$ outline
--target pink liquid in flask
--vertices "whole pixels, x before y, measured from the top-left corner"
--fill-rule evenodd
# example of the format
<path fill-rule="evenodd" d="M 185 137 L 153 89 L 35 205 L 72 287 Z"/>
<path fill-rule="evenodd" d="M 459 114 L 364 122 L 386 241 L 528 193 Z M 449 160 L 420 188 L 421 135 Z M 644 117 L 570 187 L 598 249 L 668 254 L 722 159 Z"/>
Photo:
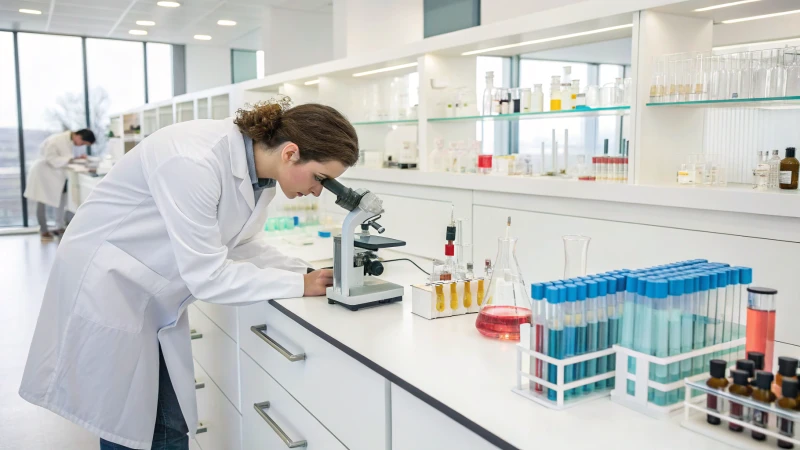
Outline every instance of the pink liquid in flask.
<path fill-rule="evenodd" d="M 497 339 L 515 341 L 519 341 L 520 337 L 519 326 L 524 323 L 531 324 L 531 310 L 523 307 L 503 305 L 488 305 L 482 308 L 476 321 L 476 327 L 480 333 L 485 336 Z"/>

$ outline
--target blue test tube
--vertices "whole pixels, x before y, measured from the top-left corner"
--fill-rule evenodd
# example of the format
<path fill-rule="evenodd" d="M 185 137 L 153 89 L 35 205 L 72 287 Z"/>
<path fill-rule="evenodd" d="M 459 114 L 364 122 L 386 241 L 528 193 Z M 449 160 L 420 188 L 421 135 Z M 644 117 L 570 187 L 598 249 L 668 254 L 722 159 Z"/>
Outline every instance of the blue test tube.
<path fill-rule="evenodd" d="M 690 305 L 691 295 L 684 295 L 684 278 L 680 277 L 669 278 L 669 302 L 670 306 L 669 339 L 669 356 L 674 356 L 686 351 L 691 351 L 692 335 L 692 309 Z M 679 380 L 682 374 L 686 376 L 691 375 L 691 359 L 680 363 L 670 364 L 668 368 L 670 383 Z M 676 389 L 668 393 L 667 400 L 668 405 L 676 403 L 680 397 L 681 389 Z M 688 372 L 682 371 L 688 365 Z"/>
<path fill-rule="evenodd" d="M 602 279 L 598 279 L 587 284 L 587 297 L 585 301 L 586 335 L 586 352 L 590 353 L 598 351 L 598 342 L 599 336 L 598 321 L 597 317 L 600 303 L 599 298 L 601 294 L 605 299 L 606 291 L 606 282 Z M 585 376 L 588 378 L 597 375 L 598 362 L 596 358 L 584 362 L 585 370 Z M 584 393 L 590 393 L 594 391 L 595 383 L 591 383 L 583 386 Z"/>
<path fill-rule="evenodd" d="M 738 296 L 738 292 L 740 288 L 739 283 L 739 267 L 730 267 L 727 271 L 728 285 L 726 289 L 726 319 L 727 327 L 725 331 L 724 342 L 730 342 L 737 338 L 738 332 L 739 305 Z M 735 352 L 732 343 L 724 352 L 724 359 L 735 362 L 731 355 Z"/>
<path fill-rule="evenodd" d="M 716 307 L 715 322 L 716 326 L 715 331 L 714 344 L 720 344 L 725 342 L 724 338 L 725 336 L 726 324 L 725 322 L 727 317 L 726 312 L 726 293 L 728 282 L 728 270 L 723 268 L 716 271 L 717 279 L 717 289 L 716 294 L 717 300 Z M 713 353 L 715 359 L 722 359 L 724 353 L 721 349 Z M 727 327 L 729 330 L 730 326 L 728 323 Z"/>
<path fill-rule="evenodd" d="M 652 306 L 652 320 L 651 333 L 647 334 L 646 329 L 643 333 L 652 343 L 651 354 L 660 358 L 665 358 L 669 356 L 669 324 L 670 314 L 668 296 L 668 284 L 666 280 L 657 280 L 647 279 L 646 295 Z M 659 383 L 666 384 L 668 380 L 668 369 L 667 365 L 652 363 L 650 367 L 651 379 Z M 666 406 L 666 392 L 650 388 L 648 392 L 648 398 L 659 406 Z"/>
<path fill-rule="evenodd" d="M 548 348 L 547 355 L 557 359 L 563 359 L 563 351 L 564 315 L 563 306 L 560 302 L 559 286 L 547 286 L 545 290 L 545 295 L 547 303 L 547 315 L 548 333 L 547 342 Z M 557 384 L 557 366 L 548 364 L 547 377 L 548 383 Z M 557 392 L 549 388 L 547 394 L 549 400 L 553 401 L 557 401 Z"/>
<path fill-rule="evenodd" d="M 573 284 L 563 285 L 564 289 L 563 294 L 564 306 L 564 359 L 576 356 L 577 337 L 576 332 L 575 313 L 577 298 L 577 286 Z M 575 371 L 571 365 L 564 368 L 564 381 L 566 385 L 574 380 Z M 572 390 L 565 391 L 564 399 L 572 398 Z"/>
<path fill-rule="evenodd" d="M 595 281 L 586 281 L 577 285 L 577 297 L 575 307 L 574 319 L 576 331 L 576 343 L 575 356 L 586 354 L 587 334 L 586 309 L 586 305 L 588 286 Z M 586 377 L 586 362 L 582 362 L 574 365 L 574 381 L 580 380 Z M 583 388 L 576 388 L 572 390 L 573 395 L 578 396 L 583 394 Z"/>
<path fill-rule="evenodd" d="M 706 312 L 706 332 L 705 347 L 716 345 L 717 313 L 718 304 L 717 306 L 717 285 L 719 278 L 716 270 L 709 271 L 709 289 L 707 299 L 708 297 Z M 704 365 L 703 366 L 704 370 L 708 370 L 710 361 L 715 355 L 710 353 L 703 356 Z"/>
<path fill-rule="evenodd" d="M 746 327 L 747 307 L 748 295 L 747 288 L 752 284 L 753 276 L 753 269 L 746 267 L 739 267 L 740 296 L 738 299 L 741 313 L 739 318 L 737 339 L 746 336 Z M 737 359 L 743 359 L 745 356 L 745 346 L 743 345 L 737 349 Z"/>
<path fill-rule="evenodd" d="M 598 332 L 597 351 L 604 350 L 610 348 L 611 337 L 609 331 L 608 322 L 608 318 L 615 316 L 616 306 L 616 288 L 617 280 L 610 275 L 603 279 L 605 283 L 599 283 L 598 290 L 601 284 L 605 284 L 606 288 L 606 296 L 598 295 L 598 301 L 597 312 Z M 609 355 L 597 359 L 597 374 L 603 374 L 609 371 L 610 356 L 615 355 Z M 607 380 L 603 380 L 595 383 L 595 388 L 599 389 L 603 389 L 607 387 Z"/>
<path fill-rule="evenodd" d="M 626 276 L 620 275 L 616 275 L 614 278 L 616 282 L 616 306 L 613 312 L 613 316 L 610 315 L 608 319 L 609 341 L 607 345 L 612 346 L 616 344 L 620 344 L 622 329 L 620 322 L 624 313 Z M 608 356 L 608 371 L 616 371 L 616 355 L 613 354 Z M 615 378 L 611 378 L 606 380 L 608 388 L 613 388 L 615 384 Z"/>
<path fill-rule="evenodd" d="M 547 307 L 546 303 L 544 299 L 545 293 L 545 285 L 541 283 L 535 283 L 531 285 L 531 297 L 533 301 L 533 307 L 534 311 L 533 318 L 533 331 L 531 334 L 531 348 L 536 351 L 543 354 L 547 354 L 547 344 L 546 340 L 547 334 L 547 317 L 546 313 Z M 547 363 L 534 357 L 530 357 L 531 370 L 536 376 L 545 380 L 547 372 Z M 537 393 L 544 393 L 545 388 L 540 384 L 536 383 L 534 387 Z"/>
<path fill-rule="evenodd" d="M 639 278 L 638 274 L 630 273 L 626 277 L 626 288 L 621 327 L 620 346 L 630 349 L 634 349 L 635 323 L 638 292 L 638 284 Z M 634 388 L 635 384 L 633 380 L 627 380 L 627 391 L 629 395 L 634 395 Z M 635 358 L 629 358 L 628 363 L 628 370 L 631 374 L 635 372 Z"/>
<path fill-rule="evenodd" d="M 707 329 L 709 320 L 707 316 L 708 310 L 708 303 L 710 283 L 710 276 L 706 271 L 697 275 L 698 281 L 698 290 L 694 292 L 694 285 L 687 280 L 685 284 L 685 296 L 692 296 L 694 308 L 693 331 L 692 350 L 700 350 L 706 346 Z M 692 375 L 696 375 L 704 372 L 708 366 L 704 356 L 697 356 L 692 359 Z"/>

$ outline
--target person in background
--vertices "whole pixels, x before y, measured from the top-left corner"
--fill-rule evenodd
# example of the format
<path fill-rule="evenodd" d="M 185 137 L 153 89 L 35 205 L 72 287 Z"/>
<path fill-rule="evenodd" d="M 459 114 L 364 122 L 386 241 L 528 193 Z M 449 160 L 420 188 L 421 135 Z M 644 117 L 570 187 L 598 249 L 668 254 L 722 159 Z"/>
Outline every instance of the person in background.
<path fill-rule="evenodd" d="M 86 129 L 82 129 L 78 131 L 67 131 L 51 135 L 40 145 L 40 157 L 32 166 L 27 178 L 27 185 L 24 195 L 27 199 L 37 202 L 37 218 L 40 228 L 41 241 L 52 241 L 54 234 L 63 234 L 65 225 L 66 187 L 67 177 L 65 166 L 77 159 L 82 159 L 86 156 L 73 158 L 73 146 L 91 145 L 96 141 L 93 131 Z M 57 229 L 51 233 L 48 228 L 46 214 L 46 206 L 57 207 L 56 222 Z"/>

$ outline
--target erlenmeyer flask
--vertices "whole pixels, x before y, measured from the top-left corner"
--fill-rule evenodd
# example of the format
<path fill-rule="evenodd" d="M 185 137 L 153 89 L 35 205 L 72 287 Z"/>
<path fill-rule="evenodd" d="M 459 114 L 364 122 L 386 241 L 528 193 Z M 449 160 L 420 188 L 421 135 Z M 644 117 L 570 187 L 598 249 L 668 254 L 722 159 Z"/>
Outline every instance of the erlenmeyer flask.
<path fill-rule="evenodd" d="M 567 235 L 562 237 L 564 244 L 565 256 L 564 275 L 563 279 L 567 279 L 586 276 L 586 270 L 588 249 L 591 238 L 586 236 L 576 235 Z"/>
<path fill-rule="evenodd" d="M 528 288 L 523 279 L 516 257 L 516 248 L 517 238 L 498 238 L 498 251 L 495 264 L 485 296 L 485 301 L 476 320 L 476 327 L 481 334 L 488 337 L 504 340 L 519 340 L 519 326 L 523 323 L 531 323 L 531 302 Z"/>

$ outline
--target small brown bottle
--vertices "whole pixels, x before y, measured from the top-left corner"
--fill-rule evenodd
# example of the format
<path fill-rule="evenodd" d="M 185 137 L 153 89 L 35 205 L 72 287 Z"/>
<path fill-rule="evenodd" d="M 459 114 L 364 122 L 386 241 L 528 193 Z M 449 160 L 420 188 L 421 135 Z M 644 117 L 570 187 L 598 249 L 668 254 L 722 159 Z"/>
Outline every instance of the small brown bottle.
<path fill-rule="evenodd" d="M 737 396 L 746 397 L 751 397 L 753 390 L 749 384 L 748 373 L 743 370 L 734 369 L 730 371 L 733 378 L 733 383 L 729 388 L 729 392 Z M 747 421 L 747 408 L 742 404 L 730 400 L 730 417 L 742 421 Z M 729 429 L 732 431 L 739 432 L 743 431 L 744 427 L 731 422 L 729 422 Z"/>
<path fill-rule="evenodd" d="M 747 373 L 748 380 L 749 380 L 748 384 L 752 386 L 754 383 L 754 378 L 756 367 L 755 362 L 751 360 L 747 359 L 741 359 L 736 361 L 736 370 L 741 370 Z"/>
<path fill-rule="evenodd" d="M 727 361 L 716 359 L 710 361 L 710 373 L 711 377 L 707 380 L 706 385 L 711 388 L 719 390 L 724 390 L 728 384 L 728 380 L 725 378 L 726 362 Z M 706 405 L 708 409 L 719 413 L 721 410 L 718 397 L 715 395 L 707 394 Z M 712 415 L 707 415 L 707 421 L 709 424 L 718 425 L 721 423 L 721 419 Z"/>
<path fill-rule="evenodd" d="M 778 363 L 779 369 L 775 381 L 778 386 L 782 386 L 782 381 L 786 379 L 792 379 L 797 380 L 798 359 L 787 357 L 778 357 Z"/>
<path fill-rule="evenodd" d="M 750 374 L 751 382 L 751 386 L 756 386 L 755 372 L 760 370 L 764 370 L 764 362 L 765 358 L 764 353 L 752 351 L 747 353 L 747 360 L 754 362 L 754 371 Z"/>
<path fill-rule="evenodd" d="M 756 385 L 752 395 L 753 400 L 769 405 L 776 400 L 775 394 L 771 391 L 771 387 L 774 377 L 772 373 L 760 370 L 756 371 Z M 768 413 L 757 408 L 753 408 L 752 417 L 753 424 L 758 427 L 766 428 L 768 423 Z M 751 434 L 753 439 L 761 441 L 767 439 L 765 434 L 753 430 Z"/>
<path fill-rule="evenodd" d="M 797 379 L 784 378 L 782 385 L 782 397 L 777 401 L 776 406 L 781 409 L 785 409 L 794 412 L 798 405 L 796 398 L 798 394 L 798 383 Z M 794 437 L 794 421 L 777 416 L 777 422 L 778 432 L 783 435 L 792 438 Z M 792 449 L 794 444 L 782 440 L 778 440 L 778 447 L 786 449 Z"/>
<path fill-rule="evenodd" d="M 795 147 L 790 147 L 786 149 L 785 158 L 780 162 L 779 185 L 780 189 L 796 190 L 798 187 L 798 173 L 800 170 L 800 162 L 795 157 Z"/>

